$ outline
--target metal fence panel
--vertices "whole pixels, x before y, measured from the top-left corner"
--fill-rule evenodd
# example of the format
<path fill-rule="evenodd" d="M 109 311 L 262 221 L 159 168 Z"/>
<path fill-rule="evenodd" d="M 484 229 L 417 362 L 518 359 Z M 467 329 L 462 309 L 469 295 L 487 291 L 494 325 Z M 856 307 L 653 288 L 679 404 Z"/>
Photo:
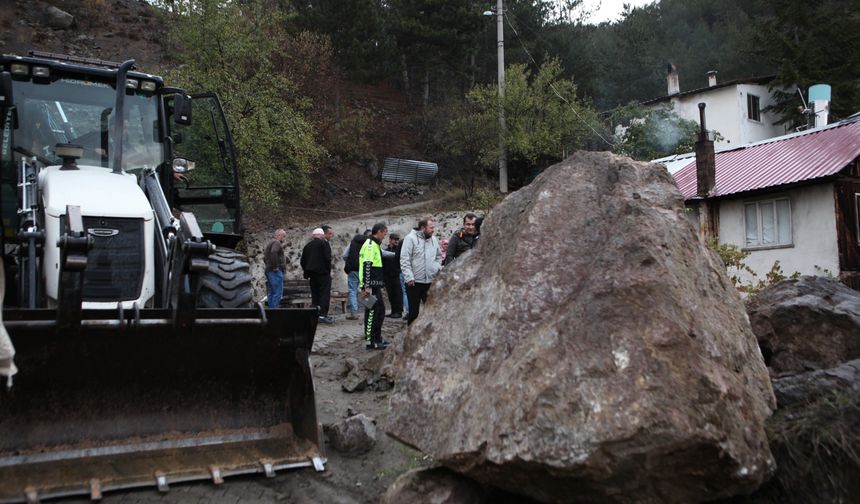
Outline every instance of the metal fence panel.
<path fill-rule="evenodd" d="M 385 158 L 382 173 L 382 179 L 387 182 L 427 184 L 431 183 L 438 172 L 438 165 L 435 163 L 394 158 Z"/>

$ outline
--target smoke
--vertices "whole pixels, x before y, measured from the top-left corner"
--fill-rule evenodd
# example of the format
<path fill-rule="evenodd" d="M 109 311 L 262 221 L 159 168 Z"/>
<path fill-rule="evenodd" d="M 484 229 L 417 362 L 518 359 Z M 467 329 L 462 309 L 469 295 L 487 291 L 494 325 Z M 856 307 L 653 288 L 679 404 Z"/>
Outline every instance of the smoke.
<path fill-rule="evenodd" d="M 684 134 L 677 121 L 657 114 L 651 114 L 648 121 L 654 143 L 658 146 L 661 151 L 671 151 L 675 149 L 681 141 Z"/>

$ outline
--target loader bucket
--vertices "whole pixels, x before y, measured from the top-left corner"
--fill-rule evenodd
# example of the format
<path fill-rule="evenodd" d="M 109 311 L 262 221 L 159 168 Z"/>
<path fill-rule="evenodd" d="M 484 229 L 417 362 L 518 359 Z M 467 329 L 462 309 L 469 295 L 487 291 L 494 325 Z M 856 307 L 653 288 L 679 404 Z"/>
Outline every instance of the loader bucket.
<path fill-rule="evenodd" d="M 318 318 L 316 309 L 199 309 L 192 327 L 175 331 L 169 310 L 151 309 L 135 312 L 83 310 L 80 330 L 56 332 L 56 310 L 6 310 L 3 317 L 17 350 L 16 361 L 19 371 L 11 390 L 0 390 L 0 502 L 18 502 L 81 494 L 99 498 L 104 491 L 157 485 L 163 491 L 172 483 L 205 479 L 220 483 L 225 476 L 262 472 L 270 476 L 280 469 L 308 466 L 324 469 L 309 356 Z"/>

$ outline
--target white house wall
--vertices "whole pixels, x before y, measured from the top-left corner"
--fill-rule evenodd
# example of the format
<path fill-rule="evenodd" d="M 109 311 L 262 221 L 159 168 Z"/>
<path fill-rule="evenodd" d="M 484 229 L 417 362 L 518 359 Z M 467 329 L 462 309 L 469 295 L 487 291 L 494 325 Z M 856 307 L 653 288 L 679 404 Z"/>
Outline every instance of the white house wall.
<path fill-rule="evenodd" d="M 736 86 L 737 96 L 737 117 L 739 121 L 739 139 L 740 145 L 756 142 L 788 133 L 783 125 L 774 125 L 779 118 L 771 112 L 763 112 L 767 107 L 776 103 L 766 85 L 742 84 Z M 749 93 L 758 96 L 760 100 L 761 118 L 760 122 L 749 119 L 748 112 L 747 97 Z"/>
<path fill-rule="evenodd" d="M 744 226 L 744 203 L 788 196 L 790 202 L 793 246 L 785 248 L 759 249 L 745 249 L 751 253 L 744 261 L 761 279 L 770 271 L 775 261 L 779 260 L 783 273 L 787 276 L 796 271 L 808 275 L 823 275 L 825 270 L 836 276 L 839 272 L 838 247 L 836 229 L 834 196 L 832 184 L 825 183 L 753 197 L 720 202 L 719 219 L 719 244 L 731 243 L 743 249 L 745 237 Z M 740 276 L 745 282 L 754 280 L 748 273 Z"/>
<path fill-rule="evenodd" d="M 723 137 L 714 143 L 717 150 L 737 147 L 788 133 L 783 125 L 774 125 L 778 118 L 771 112 L 762 112 L 765 108 L 774 103 L 773 98 L 766 85 L 748 84 L 735 85 L 706 90 L 700 93 L 672 97 L 670 101 L 674 111 L 681 118 L 699 123 L 699 103 L 706 103 L 706 125 L 708 129 L 717 131 Z M 748 119 L 747 94 L 757 95 L 760 100 L 761 122 Z M 652 108 L 662 106 L 664 102 L 651 105 Z"/>
<path fill-rule="evenodd" d="M 699 123 L 699 114 L 698 103 L 705 103 L 706 127 L 710 130 L 716 130 L 725 139 L 715 142 L 715 146 L 733 146 L 740 145 L 740 133 L 736 100 L 734 87 L 719 88 L 704 93 L 674 97 L 671 100 L 675 113 L 681 118 Z"/>

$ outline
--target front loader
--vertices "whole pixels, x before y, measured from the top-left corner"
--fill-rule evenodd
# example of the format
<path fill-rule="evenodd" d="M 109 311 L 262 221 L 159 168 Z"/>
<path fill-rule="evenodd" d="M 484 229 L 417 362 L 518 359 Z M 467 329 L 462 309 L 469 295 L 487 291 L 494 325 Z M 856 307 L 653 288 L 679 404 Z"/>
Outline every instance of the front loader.
<path fill-rule="evenodd" d="M 106 491 L 151 485 L 165 492 L 174 483 L 207 478 L 218 485 L 228 476 L 310 466 L 322 471 L 324 465 L 309 358 L 318 319 L 316 309 L 268 309 L 252 304 L 250 272 L 246 258 L 234 249 L 242 237 L 238 181 L 230 133 L 217 96 L 209 94 L 190 96 L 181 89 L 166 87 L 160 77 L 134 71 L 132 60 L 122 64 L 35 52 L 27 56 L 0 55 L 0 205 L 5 283 L 2 321 L 14 346 L 17 375 L 0 378 L 0 502 L 29 502 L 84 493 L 97 500 Z"/>

